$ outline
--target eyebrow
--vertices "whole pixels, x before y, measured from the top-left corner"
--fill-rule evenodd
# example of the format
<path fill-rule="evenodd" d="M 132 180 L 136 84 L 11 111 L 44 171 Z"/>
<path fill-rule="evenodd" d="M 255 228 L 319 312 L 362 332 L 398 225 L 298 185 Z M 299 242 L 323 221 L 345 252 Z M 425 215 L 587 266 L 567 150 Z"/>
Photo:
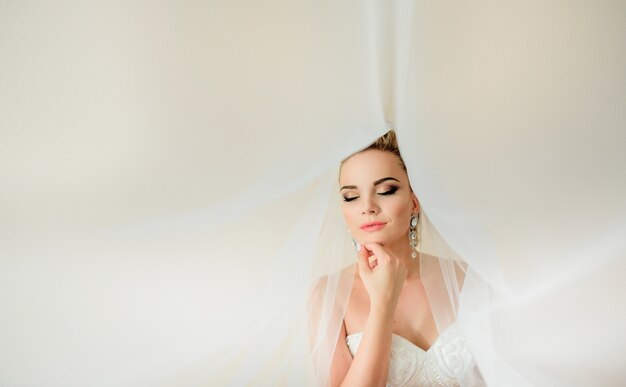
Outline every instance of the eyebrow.
<path fill-rule="evenodd" d="M 399 183 L 401 182 L 397 179 L 392 177 L 386 177 L 375 181 L 372 186 L 376 186 L 386 181 L 391 180 L 395 181 Z M 348 185 L 346 186 L 341 187 L 340 191 L 346 189 L 355 189 L 358 187 L 354 185 Z"/>

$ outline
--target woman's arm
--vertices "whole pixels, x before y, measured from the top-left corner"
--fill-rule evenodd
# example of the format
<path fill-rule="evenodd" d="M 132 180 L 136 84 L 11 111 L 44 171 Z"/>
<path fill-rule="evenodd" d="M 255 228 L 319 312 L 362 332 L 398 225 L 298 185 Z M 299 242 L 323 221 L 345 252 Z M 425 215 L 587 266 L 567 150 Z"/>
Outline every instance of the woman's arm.
<path fill-rule="evenodd" d="M 393 320 L 400 292 L 406 277 L 406 269 L 397 258 L 390 256 L 378 245 L 373 245 L 359 252 L 359 272 L 370 297 L 370 309 L 358 350 L 353 359 L 347 346 L 345 325 L 343 324 L 339 335 L 331 365 L 331 386 L 386 386 L 391 352 L 391 339 L 393 328 Z M 374 251 L 377 261 L 376 271 L 369 266 L 369 257 Z"/>
<path fill-rule="evenodd" d="M 385 386 L 387 380 L 391 350 L 391 340 L 393 325 L 393 317 L 394 313 L 388 310 L 372 308 L 366 323 L 358 350 L 353 360 L 346 343 L 346 330 L 343 324 L 340 332 L 332 362 L 330 383 L 331 387 L 338 386 Z"/>

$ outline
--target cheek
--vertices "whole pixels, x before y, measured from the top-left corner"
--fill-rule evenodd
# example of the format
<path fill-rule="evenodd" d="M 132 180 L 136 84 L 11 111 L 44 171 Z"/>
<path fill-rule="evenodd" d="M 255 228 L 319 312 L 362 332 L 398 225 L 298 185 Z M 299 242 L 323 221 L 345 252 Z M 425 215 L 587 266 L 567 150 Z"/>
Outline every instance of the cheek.
<path fill-rule="evenodd" d="M 360 228 L 363 220 L 360 212 L 357 206 L 351 205 L 347 205 L 342 208 L 343 217 L 346 225 L 351 234 L 356 237 L 358 235 L 363 232 Z"/>
<path fill-rule="evenodd" d="M 355 218 L 353 212 L 355 211 L 350 211 L 349 207 L 344 205 L 342 208 L 342 212 L 344 220 L 348 228 L 352 230 L 354 226 L 354 220 Z"/>
<path fill-rule="evenodd" d="M 405 223 L 408 227 L 410 220 L 412 206 L 407 204 L 405 200 L 399 200 L 390 204 L 389 210 L 391 215 L 396 221 L 397 225 L 404 227 Z"/>

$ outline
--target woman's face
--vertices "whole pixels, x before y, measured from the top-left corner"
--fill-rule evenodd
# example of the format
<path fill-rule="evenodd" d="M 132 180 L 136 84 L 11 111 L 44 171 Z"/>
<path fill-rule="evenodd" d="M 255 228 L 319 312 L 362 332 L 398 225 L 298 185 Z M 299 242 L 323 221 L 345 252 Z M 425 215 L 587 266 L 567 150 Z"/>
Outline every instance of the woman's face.
<path fill-rule="evenodd" d="M 392 246 L 399 243 L 408 243 L 408 233 L 412 214 L 418 214 L 419 204 L 416 197 L 410 188 L 407 175 L 401 166 L 398 157 L 392 153 L 376 150 L 368 150 L 355 154 L 344 162 L 340 172 L 340 193 L 342 197 L 342 212 L 347 225 L 353 237 L 362 244 L 376 242 L 384 246 Z"/>

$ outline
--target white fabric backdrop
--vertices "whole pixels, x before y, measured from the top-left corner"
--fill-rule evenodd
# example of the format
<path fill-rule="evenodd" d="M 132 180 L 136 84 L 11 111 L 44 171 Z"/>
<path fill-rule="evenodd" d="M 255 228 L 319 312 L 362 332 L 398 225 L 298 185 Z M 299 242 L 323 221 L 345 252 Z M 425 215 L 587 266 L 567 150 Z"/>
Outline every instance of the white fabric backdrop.
<path fill-rule="evenodd" d="M 450 2 L 321 1 L 216 2 L 0 2 L 0 385 L 176 385 L 237 384 L 230 375 L 218 380 L 211 368 L 224 365 L 225 349 L 257 348 L 243 357 L 256 360 L 273 352 L 281 335 L 302 318 L 292 301 L 300 299 L 314 268 L 308 255 L 319 241 L 293 244 L 324 220 L 338 161 L 372 141 L 393 122 L 413 185 L 433 226 L 452 249 L 472 266 L 459 316 L 489 385 L 604 386 L 626 384 L 626 284 L 626 162 L 623 150 L 626 140 L 626 2 Z M 270 371 L 230 364 L 240 382 L 276 386 Z M 281 369 L 295 369 L 303 363 L 284 364 Z"/>

